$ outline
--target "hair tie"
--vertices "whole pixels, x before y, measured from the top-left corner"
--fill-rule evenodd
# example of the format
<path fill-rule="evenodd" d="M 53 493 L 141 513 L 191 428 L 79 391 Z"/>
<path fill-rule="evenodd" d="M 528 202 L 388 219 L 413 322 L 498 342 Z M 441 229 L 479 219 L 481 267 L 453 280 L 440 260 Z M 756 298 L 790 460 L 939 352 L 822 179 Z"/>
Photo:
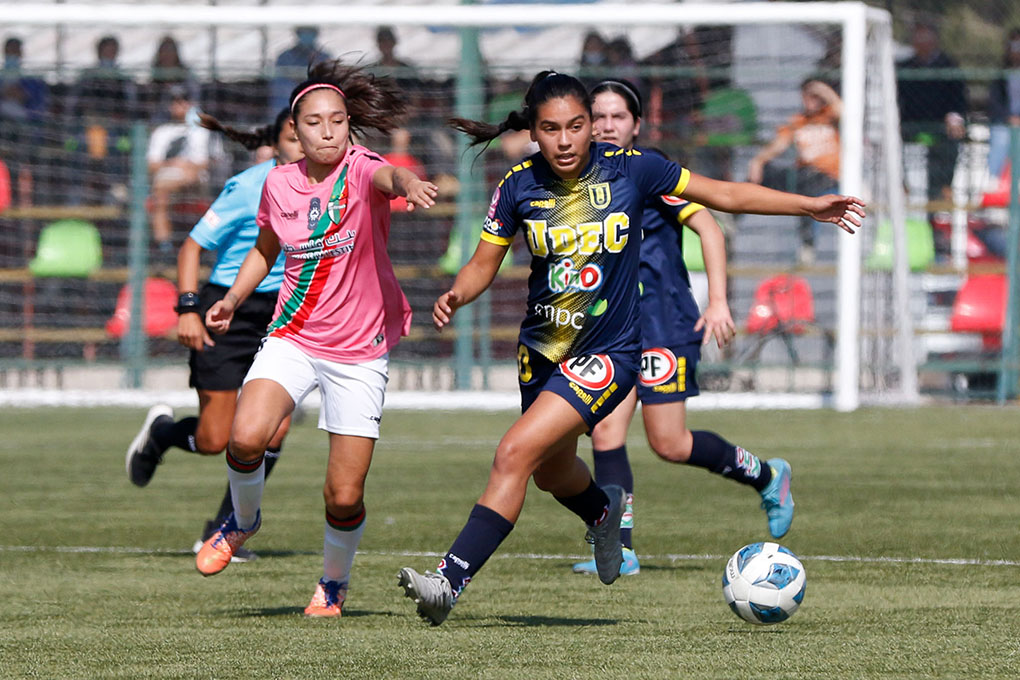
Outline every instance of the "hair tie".
<path fill-rule="evenodd" d="M 297 103 L 300 98 L 311 91 L 324 88 L 333 90 L 340 94 L 345 100 L 346 97 L 342 90 L 338 86 L 328 83 L 313 83 L 302 90 L 295 96 L 294 101 L 291 103 L 290 110 L 292 117 Z"/>

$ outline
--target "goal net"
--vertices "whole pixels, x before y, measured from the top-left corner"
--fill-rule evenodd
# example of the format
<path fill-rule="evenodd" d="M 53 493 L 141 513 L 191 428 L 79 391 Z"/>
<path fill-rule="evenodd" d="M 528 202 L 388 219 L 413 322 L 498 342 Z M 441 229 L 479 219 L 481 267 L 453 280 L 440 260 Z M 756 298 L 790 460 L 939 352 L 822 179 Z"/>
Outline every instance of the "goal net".
<path fill-rule="evenodd" d="M 444 123 L 451 114 L 498 121 L 519 104 L 532 74 L 550 67 L 590 82 L 623 77 L 637 84 L 646 102 L 640 144 L 657 147 L 700 174 L 743 182 L 756 154 L 783 129 L 794 130 L 792 149 L 769 162 L 767 176 L 785 188 L 859 195 L 869 203 L 867 225 L 855 236 L 793 218 L 716 215 L 727 234 L 729 305 L 741 333 L 730 349 L 706 351 L 699 373 L 704 405 L 834 407 L 846 411 L 868 401 L 910 402 L 918 393 L 904 231 L 900 149 L 889 14 L 860 3 L 600 3 L 441 5 L 416 1 L 311 6 L 291 0 L 183 0 L 175 4 L 0 3 L 1 37 L 18 40 L 19 71 L 4 71 L 5 86 L 16 76 L 27 96 L 3 100 L 0 155 L 10 176 L 10 202 L 0 216 L 0 368 L 6 379 L 15 372 L 102 366 L 131 373 L 134 385 L 147 384 L 156 367 L 185 367 L 187 354 L 174 340 L 174 318 L 162 316 L 168 294 L 158 280 L 175 281 L 175 251 L 229 176 L 253 164 L 253 155 L 224 140 L 210 140 L 195 175 L 161 201 L 152 195 L 153 164 L 173 157 L 173 148 L 152 149 L 158 125 L 190 125 L 175 112 L 179 99 L 237 126 L 256 126 L 271 121 L 313 55 L 340 57 L 397 78 L 412 110 L 398 135 L 368 137 L 361 142 L 441 184 L 443 198 L 432 212 L 394 213 L 390 253 L 416 315 L 412 333 L 392 354 L 396 390 L 516 389 L 516 331 L 524 311 L 528 255 L 521 243 L 487 295 L 466 311 L 453 333 L 436 334 L 430 327 L 430 306 L 474 247 L 494 182 L 527 151 L 527 140 L 504 139 L 478 157 Z M 805 107 L 800 88 L 808 79 L 827 83 L 843 100 L 838 131 L 839 161 L 826 182 L 804 185 L 795 150 L 811 155 L 819 129 L 792 123 Z M 704 277 L 695 242 L 686 251 L 696 294 L 704 298 Z"/>

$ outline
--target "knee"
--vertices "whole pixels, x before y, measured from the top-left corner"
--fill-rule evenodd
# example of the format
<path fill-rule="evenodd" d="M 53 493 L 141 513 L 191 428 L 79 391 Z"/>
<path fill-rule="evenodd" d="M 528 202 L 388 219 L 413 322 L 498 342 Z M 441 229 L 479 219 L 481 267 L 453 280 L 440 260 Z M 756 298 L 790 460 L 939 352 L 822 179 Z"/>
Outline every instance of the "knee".
<path fill-rule="evenodd" d="M 266 442 L 259 431 L 238 425 L 235 420 L 235 426 L 229 438 L 229 448 L 232 456 L 243 461 L 249 461 L 254 460 L 264 453 L 266 446 Z"/>
<path fill-rule="evenodd" d="M 229 433 L 218 434 L 204 434 L 200 431 L 195 434 L 195 444 L 196 452 L 203 455 L 216 455 L 224 451 L 229 442 Z"/>
<path fill-rule="evenodd" d="M 520 443 L 512 439 L 504 438 L 497 447 L 493 465 L 493 473 L 497 475 L 517 477 L 529 477 L 532 473 L 530 452 Z"/>
<path fill-rule="evenodd" d="M 363 505 L 363 489 L 353 485 L 332 483 L 327 481 L 323 490 L 323 494 L 326 510 L 333 516 L 341 519 L 349 517 L 360 511 Z"/>
<path fill-rule="evenodd" d="M 226 427 L 214 425 L 210 426 L 207 420 L 200 418 L 195 433 L 195 447 L 197 452 L 203 455 L 216 455 L 224 451 L 230 441 L 230 430 L 229 423 Z"/>
<path fill-rule="evenodd" d="M 686 430 L 679 436 L 649 430 L 647 434 L 649 446 L 659 458 L 668 462 L 677 463 L 685 463 L 690 459 L 693 443 L 693 438 L 690 431 Z"/>

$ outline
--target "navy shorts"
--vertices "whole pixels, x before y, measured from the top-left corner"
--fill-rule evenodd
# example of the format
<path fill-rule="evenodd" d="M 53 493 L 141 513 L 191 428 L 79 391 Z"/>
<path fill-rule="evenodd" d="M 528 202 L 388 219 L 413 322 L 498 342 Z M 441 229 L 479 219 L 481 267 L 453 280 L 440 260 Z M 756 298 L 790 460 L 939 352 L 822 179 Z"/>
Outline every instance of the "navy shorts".
<path fill-rule="evenodd" d="M 563 397 L 581 416 L 588 427 L 592 428 L 609 414 L 625 398 L 637 380 L 639 357 L 638 352 L 622 352 L 574 357 L 559 363 L 552 362 L 536 351 L 523 344 L 518 345 L 519 384 L 521 393 L 522 413 L 528 409 L 542 391 L 550 391 Z"/>
<path fill-rule="evenodd" d="M 192 350 L 189 357 L 190 377 L 189 383 L 191 387 L 202 390 L 219 391 L 236 390 L 240 388 L 272 320 L 278 293 L 253 293 L 235 312 L 228 332 L 222 335 L 210 334 L 215 345 L 200 352 Z M 207 283 L 200 291 L 200 312 L 203 320 L 208 309 L 216 302 L 224 297 L 229 288 Z"/>
<path fill-rule="evenodd" d="M 642 354 L 640 372 L 637 389 L 638 399 L 644 404 L 652 404 L 681 402 L 700 393 L 696 378 L 696 368 L 701 356 L 701 344 L 696 342 L 687 344 L 669 347 L 646 348 Z"/>

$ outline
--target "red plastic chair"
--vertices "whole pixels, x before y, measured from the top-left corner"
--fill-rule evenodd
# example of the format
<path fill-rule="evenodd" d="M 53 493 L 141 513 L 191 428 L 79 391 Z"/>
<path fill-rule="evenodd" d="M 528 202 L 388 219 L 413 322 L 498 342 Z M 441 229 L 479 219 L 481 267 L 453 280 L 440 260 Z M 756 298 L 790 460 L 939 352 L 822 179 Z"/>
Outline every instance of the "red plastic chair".
<path fill-rule="evenodd" d="M 776 331 L 785 333 L 802 334 L 806 331 L 807 326 L 814 323 L 815 319 L 812 291 L 807 281 L 802 277 L 786 274 L 780 274 L 762 281 L 756 290 L 747 321 L 747 332 L 753 334 L 766 334 Z"/>
<path fill-rule="evenodd" d="M 144 331 L 148 337 L 161 337 L 177 326 L 178 317 L 174 310 L 178 296 L 175 284 L 165 279 L 152 277 L 146 280 L 143 304 L 144 316 Z M 131 285 L 124 285 L 118 295 L 114 314 L 106 323 L 106 330 L 109 335 L 119 338 L 124 336 L 130 323 Z"/>
<path fill-rule="evenodd" d="M 1009 204 L 1010 196 L 1011 163 L 1008 159 L 1004 165 L 999 177 L 995 188 L 985 193 L 982 198 L 981 207 L 1005 207 Z"/>
<path fill-rule="evenodd" d="M 982 335 L 984 350 L 995 350 L 1001 347 L 1001 338 L 1004 325 L 1007 296 L 1007 279 L 1005 274 L 995 274 L 969 277 L 959 291 L 954 302 L 950 319 L 950 329 L 955 332 L 977 333 Z"/>

